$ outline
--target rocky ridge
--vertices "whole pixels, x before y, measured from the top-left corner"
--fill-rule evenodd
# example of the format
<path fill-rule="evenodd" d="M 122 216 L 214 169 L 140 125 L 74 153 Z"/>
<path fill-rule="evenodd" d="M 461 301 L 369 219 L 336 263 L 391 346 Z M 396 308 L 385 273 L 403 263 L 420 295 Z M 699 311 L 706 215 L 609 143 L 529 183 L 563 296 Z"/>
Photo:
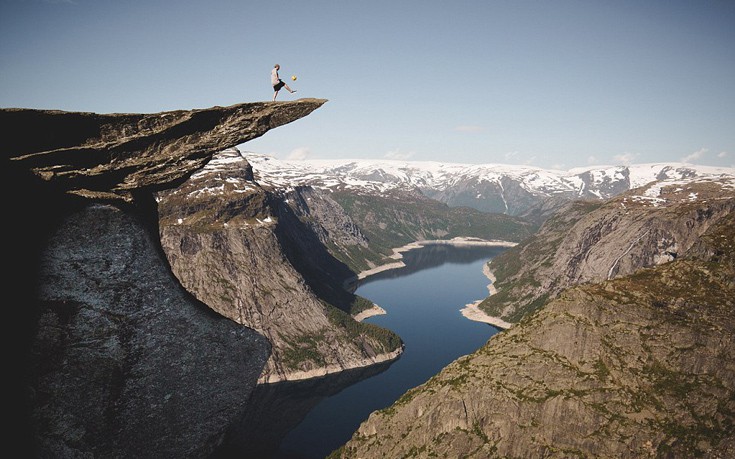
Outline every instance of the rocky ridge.
<path fill-rule="evenodd" d="M 336 458 L 428 457 L 509 458 L 534 457 L 605 457 L 628 458 L 659 457 L 732 457 L 735 452 L 735 314 L 735 239 L 735 214 L 731 211 L 721 211 L 720 190 L 706 196 L 706 202 L 688 202 L 694 190 L 685 185 L 668 190 L 668 212 L 653 214 L 662 218 L 679 208 L 689 226 L 709 220 L 690 244 L 678 240 L 677 259 L 605 280 L 570 287 L 507 330 L 494 336 L 479 350 L 450 364 L 426 383 L 408 392 L 392 406 L 372 414 L 345 446 L 329 456 Z M 629 209 L 636 200 L 631 196 L 617 198 L 607 210 L 613 216 L 624 203 Z M 678 193 L 680 200 L 674 205 L 671 193 Z"/>

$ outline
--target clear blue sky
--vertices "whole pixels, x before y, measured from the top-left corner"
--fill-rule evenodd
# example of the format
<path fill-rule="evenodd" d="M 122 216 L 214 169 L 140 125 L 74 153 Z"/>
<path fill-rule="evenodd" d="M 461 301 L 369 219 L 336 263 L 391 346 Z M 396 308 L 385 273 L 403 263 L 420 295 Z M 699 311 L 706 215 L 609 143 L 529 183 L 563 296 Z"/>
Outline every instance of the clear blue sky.
<path fill-rule="evenodd" d="M 585 165 L 682 161 L 705 165 L 734 166 L 735 162 L 735 0 L 495 1 L 308 0 L 304 1 L 0 0 L 0 106 L 108 113 L 130 112 L 149 113 L 272 99 L 269 75 L 274 63 L 281 64 L 281 74 L 297 92 L 280 91 L 278 101 L 304 97 L 326 98 L 330 101 L 307 117 L 272 131 L 240 147 L 282 158 L 306 156 L 313 158 L 403 158 L 452 162 L 525 164 L 566 169 Z"/>

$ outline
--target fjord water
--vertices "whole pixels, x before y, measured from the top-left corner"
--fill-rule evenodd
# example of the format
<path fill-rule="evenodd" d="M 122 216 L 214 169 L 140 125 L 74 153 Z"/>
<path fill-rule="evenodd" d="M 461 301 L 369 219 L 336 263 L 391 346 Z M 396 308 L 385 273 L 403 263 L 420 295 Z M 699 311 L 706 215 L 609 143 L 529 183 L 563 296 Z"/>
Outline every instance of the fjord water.
<path fill-rule="evenodd" d="M 251 405 L 238 434 L 237 457 L 256 457 L 278 459 L 321 459 L 346 442 L 371 412 L 389 406 L 409 389 L 425 382 L 452 361 L 481 347 L 498 329 L 487 324 L 471 321 L 461 315 L 460 310 L 467 304 L 486 297 L 489 280 L 482 272 L 485 263 L 506 249 L 499 247 L 459 247 L 444 245 L 432 245 L 404 253 L 406 267 L 377 274 L 363 281 L 355 292 L 384 308 L 388 313 L 365 320 L 395 331 L 405 342 L 405 350 L 401 357 L 393 362 L 304 382 L 281 383 L 261 386 L 252 394 Z"/>

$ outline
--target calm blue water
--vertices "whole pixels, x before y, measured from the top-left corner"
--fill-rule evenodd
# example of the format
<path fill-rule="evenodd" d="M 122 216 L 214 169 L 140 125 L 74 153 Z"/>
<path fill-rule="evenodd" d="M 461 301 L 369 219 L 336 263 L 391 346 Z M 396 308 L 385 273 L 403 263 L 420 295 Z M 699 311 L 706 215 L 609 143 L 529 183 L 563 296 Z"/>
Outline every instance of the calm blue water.
<path fill-rule="evenodd" d="M 366 377 L 355 372 L 355 382 L 343 374 L 341 382 L 330 376 L 320 381 L 271 385 L 253 396 L 254 400 L 271 400 L 260 412 L 281 416 L 280 421 L 268 420 L 266 414 L 250 420 L 250 424 L 259 424 L 261 429 L 272 433 L 273 438 L 263 440 L 264 433 L 252 434 L 245 444 L 274 442 L 272 451 L 259 451 L 257 456 L 275 459 L 321 459 L 350 439 L 354 432 L 370 413 L 390 405 L 409 389 L 425 382 L 450 362 L 479 348 L 499 330 L 489 325 L 471 321 L 463 317 L 459 310 L 469 303 L 487 297 L 489 281 L 482 272 L 484 264 L 505 249 L 488 247 L 462 248 L 443 246 L 430 246 L 403 254 L 406 268 L 380 274 L 362 283 L 355 292 L 384 308 L 388 314 L 365 319 L 370 322 L 395 331 L 405 342 L 405 351 L 399 359 L 374 371 L 380 373 Z"/>

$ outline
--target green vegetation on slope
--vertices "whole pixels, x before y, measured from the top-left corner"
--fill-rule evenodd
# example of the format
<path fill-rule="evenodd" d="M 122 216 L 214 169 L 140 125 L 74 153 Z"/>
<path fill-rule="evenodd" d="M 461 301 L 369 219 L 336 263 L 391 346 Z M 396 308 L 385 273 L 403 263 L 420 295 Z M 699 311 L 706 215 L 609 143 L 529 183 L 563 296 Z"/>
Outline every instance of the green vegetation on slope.
<path fill-rule="evenodd" d="M 354 316 L 363 311 L 370 309 L 374 306 L 373 302 L 365 298 L 358 295 L 354 295 L 354 299 L 350 305 L 349 315 Z"/>
<path fill-rule="evenodd" d="M 541 280 L 536 278 L 536 267 L 550 267 L 560 245 L 571 228 L 585 215 L 599 208 L 603 203 L 595 201 L 577 201 L 572 203 L 546 221 L 536 234 L 496 257 L 489 263 L 496 280 L 494 284 L 498 292 L 488 297 L 480 303 L 479 308 L 491 316 L 500 317 L 508 304 L 515 304 L 515 310 L 509 315 L 504 316 L 504 321 L 517 322 L 525 315 L 539 308 L 548 300 L 549 295 L 537 290 Z"/>
<path fill-rule="evenodd" d="M 284 365 L 291 370 L 299 370 L 307 368 L 321 367 L 325 365 L 323 345 L 326 341 L 333 345 L 335 339 L 348 345 L 360 342 L 365 358 L 392 352 L 402 347 L 403 343 L 400 337 L 392 331 L 373 324 L 355 321 L 352 316 L 326 302 L 322 302 L 328 319 L 335 329 L 340 330 L 344 333 L 338 337 L 327 328 L 318 333 L 306 335 L 301 335 L 296 338 L 284 338 L 287 344 L 281 353 L 280 358 Z M 372 306 L 371 302 L 362 298 L 356 301 L 362 304 L 366 302 Z"/>
<path fill-rule="evenodd" d="M 372 340 L 380 346 L 374 350 L 376 354 L 392 352 L 400 348 L 403 344 L 401 338 L 392 331 L 370 323 L 360 322 L 355 321 L 350 315 L 334 307 L 327 307 L 327 315 L 331 323 L 346 330 L 349 337 L 355 341 L 363 340 L 367 338 Z"/>
<path fill-rule="evenodd" d="M 501 214 L 485 213 L 468 207 L 452 207 L 418 194 L 393 192 L 381 196 L 371 195 L 360 195 L 350 192 L 342 191 L 331 194 L 332 198 L 340 204 L 369 240 L 370 251 L 375 254 L 384 256 L 392 254 L 392 249 L 418 240 L 449 239 L 456 237 L 474 237 L 489 240 L 493 239 L 518 242 L 531 235 L 537 228 L 521 219 Z M 367 258 L 374 262 L 380 262 L 374 255 Z M 353 261 L 359 257 L 352 256 Z"/>

